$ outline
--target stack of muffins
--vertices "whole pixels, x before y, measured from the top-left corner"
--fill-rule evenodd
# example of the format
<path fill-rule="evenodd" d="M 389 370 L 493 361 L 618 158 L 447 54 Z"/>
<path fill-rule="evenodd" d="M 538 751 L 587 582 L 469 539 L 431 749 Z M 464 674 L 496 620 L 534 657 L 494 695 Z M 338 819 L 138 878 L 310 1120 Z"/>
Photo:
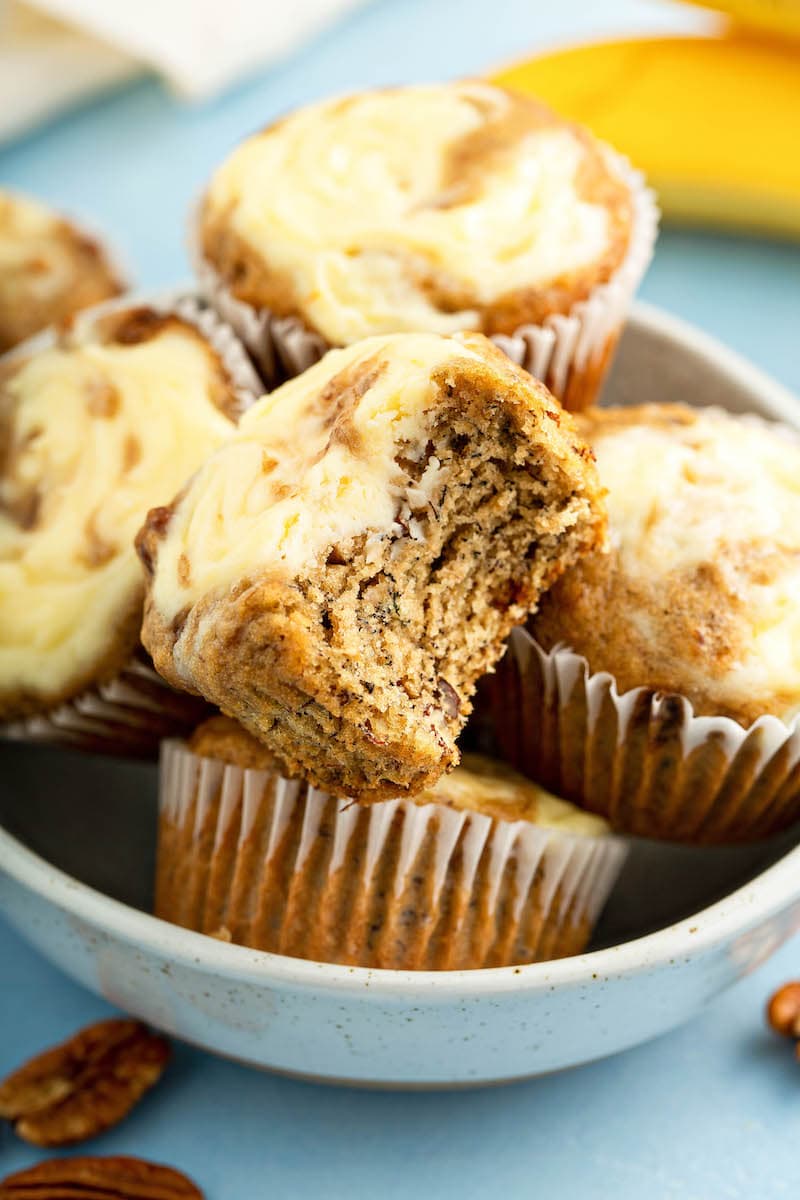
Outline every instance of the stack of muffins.
<path fill-rule="evenodd" d="M 61 324 L 0 359 L 0 717 L 6 739 L 56 741 L 93 752 L 162 757 L 156 914 L 186 927 L 243 945 L 328 962 L 384 968 L 461 969 L 539 961 L 582 951 L 619 873 L 629 835 L 716 843 L 768 836 L 800 815 L 800 440 L 790 431 L 715 410 L 670 406 L 592 408 L 656 236 L 656 206 L 640 178 L 617 154 L 538 104 L 480 82 L 370 92 L 305 108 L 242 143 L 215 173 L 191 219 L 197 291 L 141 304 L 125 299 L 101 250 L 64 222 L 9 196 L 0 214 L 0 338 L 8 346 L 52 316 Z"/>

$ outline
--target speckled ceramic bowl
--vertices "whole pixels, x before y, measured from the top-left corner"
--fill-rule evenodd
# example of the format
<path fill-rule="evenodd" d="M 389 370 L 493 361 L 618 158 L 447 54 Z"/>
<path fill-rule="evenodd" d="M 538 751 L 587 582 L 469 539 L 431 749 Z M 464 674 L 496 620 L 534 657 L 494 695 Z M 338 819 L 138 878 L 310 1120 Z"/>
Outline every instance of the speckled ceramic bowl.
<path fill-rule="evenodd" d="M 638 843 L 631 854 L 589 954 L 552 963 L 465 972 L 399 972 L 340 967 L 250 951 L 168 925 L 149 916 L 155 839 L 156 781 L 153 768 L 30 747 L 0 747 L 0 894 L 0 908 L 20 932 L 66 972 L 114 1003 L 177 1036 L 239 1060 L 304 1077 L 377 1086 L 414 1087 L 460 1086 L 509 1080 L 563 1068 L 622 1050 L 676 1026 L 769 956 L 800 924 L 800 834 L 796 830 L 777 841 L 735 849 L 702 849 Z M 711 340 L 655 310 L 639 307 L 624 337 L 607 395 L 615 403 L 683 398 L 747 410 L 800 425 L 800 407 L 785 391 Z"/>

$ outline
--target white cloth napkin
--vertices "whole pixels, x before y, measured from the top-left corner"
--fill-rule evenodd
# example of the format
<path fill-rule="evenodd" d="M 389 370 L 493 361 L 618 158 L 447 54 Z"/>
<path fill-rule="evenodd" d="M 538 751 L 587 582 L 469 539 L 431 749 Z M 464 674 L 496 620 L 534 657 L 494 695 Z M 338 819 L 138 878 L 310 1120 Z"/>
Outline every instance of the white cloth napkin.
<path fill-rule="evenodd" d="M 157 72 L 176 93 L 188 99 L 204 99 L 263 65 L 286 54 L 360 0 L 97 0 L 0 0 L 0 142 L 9 140 L 64 107 L 147 69 Z"/>

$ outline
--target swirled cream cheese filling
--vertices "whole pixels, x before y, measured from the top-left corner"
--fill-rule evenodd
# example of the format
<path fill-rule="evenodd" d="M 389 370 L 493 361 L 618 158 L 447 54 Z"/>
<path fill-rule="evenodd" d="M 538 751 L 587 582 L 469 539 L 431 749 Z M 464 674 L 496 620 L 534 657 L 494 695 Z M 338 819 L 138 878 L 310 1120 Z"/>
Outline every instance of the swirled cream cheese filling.
<path fill-rule="evenodd" d="M 152 594 L 156 606 L 167 622 L 207 593 L 226 589 L 235 581 L 267 572 L 284 580 L 316 565 L 322 553 L 356 535 L 416 536 L 412 509 L 423 510 L 436 490 L 438 466 L 434 455 L 429 458 L 419 479 L 411 479 L 401 457 L 422 455 L 429 426 L 440 404 L 440 392 L 431 375 L 454 360 L 485 361 L 471 343 L 484 341 L 475 334 L 463 339 L 424 333 L 371 338 L 345 349 L 330 351 L 318 364 L 255 403 L 243 416 L 237 434 L 205 462 L 178 499 L 160 544 Z M 403 528 L 397 522 L 404 504 L 410 508 Z"/>
<path fill-rule="evenodd" d="M 235 426 L 218 405 L 228 382 L 214 354 L 196 330 L 175 318 L 167 318 L 159 332 L 136 344 L 95 343 L 54 345 L 17 362 L 6 359 L 0 385 L 0 692 L 59 696 L 102 661 L 122 624 L 134 617 L 142 589 L 141 571 L 132 540 L 150 506 L 167 501 L 202 459 L 231 434 Z"/>
<path fill-rule="evenodd" d="M 735 606 L 739 649 L 721 684 L 732 702 L 764 694 L 797 697 L 784 714 L 789 718 L 800 710 L 800 438 L 792 430 L 752 418 L 737 417 L 717 409 L 697 409 L 695 414 L 668 423 L 661 415 L 649 423 L 645 417 L 637 424 L 602 427 L 589 434 L 602 483 L 606 486 L 612 544 L 625 575 L 656 588 L 666 580 L 682 580 L 689 589 L 697 571 L 710 564 L 721 579 L 719 606 Z"/>
<path fill-rule="evenodd" d="M 345 345 L 361 337 L 393 331 L 424 329 L 444 333 L 481 327 L 480 307 L 523 289 L 540 288 L 591 266 L 608 251 L 611 235 L 607 197 L 585 193 L 583 175 L 588 167 L 607 182 L 611 173 L 598 146 L 540 106 L 488 84 L 465 82 L 379 91 L 306 107 L 243 143 L 215 173 L 207 193 L 204 212 L 206 254 L 215 262 L 214 239 L 234 237 L 270 278 L 273 294 L 262 297 L 266 307 L 297 312 L 332 344 Z"/>
<path fill-rule="evenodd" d="M 70 242 L 73 235 L 58 216 L 36 201 L 0 190 L 0 279 L 13 280 L 24 273 L 26 288 L 44 297 L 60 290 L 70 283 L 74 275 L 75 261 Z"/>
<path fill-rule="evenodd" d="M 118 294 L 122 288 L 115 270 L 100 245 L 55 212 L 27 197 L 0 189 L 0 350 L 6 350 L 50 324 L 59 322 L 78 310 Z"/>

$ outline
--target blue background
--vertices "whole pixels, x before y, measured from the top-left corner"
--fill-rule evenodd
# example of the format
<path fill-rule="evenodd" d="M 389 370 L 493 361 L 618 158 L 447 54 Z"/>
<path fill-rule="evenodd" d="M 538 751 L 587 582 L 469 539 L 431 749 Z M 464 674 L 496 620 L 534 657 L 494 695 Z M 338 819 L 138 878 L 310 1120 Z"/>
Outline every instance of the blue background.
<path fill-rule="evenodd" d="M 107 1153 L 133 1153 L 172 1163 L 198 1178 L 210 1200 L 248 1200 L 252 1197 L 459 1197 L 508 1196 L 612 1197 L 616 1200 L 762 1200 L 799 1194 L 800 1068 L 789 1047 L 763 1030 L 762 1007 L 773 986 L 800 972 L 800 949 L 796 941 L 691 1025 L 650 1045 L 586 1068 L 502 1089 L 450 1094 L 380 1094 L 330 1089 L 268 1077 L 182 1047 L 162 1086 L 123 1125 L 90 1148 Z M 652 5 L 610 1 L 599 23 L 593 6 L 564 0 L 549 13 L 530 0 L 376 0 L 286 62 L 209 105 L 189 110 L 175 105 L 154 82 L 137 83 L 55 123 L 0 155 L 0 181 L 41 195 L 111 231 L 141 285 L 169 284 L 186 276 L 183 236 L 186 209 L 212 167 L 239 138 L 285 109 L 318 95 L 363 85 L 477 72 L 563 34 L 658 27 L 686 21 Z M 642 292 L 645 297 L 705 327 L 800 392 L 799 314 L 800 246 L 721 235 L 666 230 Z M 34 1052 L 109 1010 L 102 1002 L 63 979 L 0 923 L 0 1076 Z M 0 1131 L 0 1175 L 34 1162 L 40 1156 Z"/>

